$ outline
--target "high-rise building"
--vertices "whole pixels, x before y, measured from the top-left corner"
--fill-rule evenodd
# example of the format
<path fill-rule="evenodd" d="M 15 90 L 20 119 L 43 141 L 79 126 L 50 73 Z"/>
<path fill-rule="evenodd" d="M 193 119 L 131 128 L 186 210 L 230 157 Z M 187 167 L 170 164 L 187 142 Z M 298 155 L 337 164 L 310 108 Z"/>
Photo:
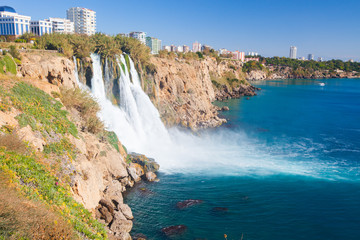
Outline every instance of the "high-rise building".
<path fill-rule="evenodd" d="M 292 46 L 290 48 L 290 53 L 289 57 L 292 59 L 296 59 L 297 52 L 297 48 L 298 47 Z"/>
<path fill-rule="evenodd" d="M 38 20 L 34 21 L 30 21 L 30 26 L 31 32 L 38 36 L 41 36 L 45 34 L 51 34 L 53 30 L 53 28 L 52 23 L 48 20 Z"/>
<path fill-rule="evenodd" d="M 232 59 L 241 60 L 243 63 L 245 60 L 245 52 L 236 51 L 232 52 L 232 54 L 233 55 Z"/>
<path fill-rule="evenodd" d="M 58 33 L 71 34 L 75 32 L 75 29 L 74 22 L 72 22 L 68 19 L 60 18 L 49 18 L 49 20 L 52 24 L 53 29 L 53 33 Z"/>
<path fill-rule="evenodd" d="M 190 50 L 189 46 L 185 45 L 183 45 L 183 52 L 186 53 L 190 52 Z"/>
<path fill-rule="evenodd" d="M 67 10 L 67 19 L 74 23 L 75 33 L 81 34 L 92 35 L 96 33 L 96 12 L 92 10 L 84 8 L 78 7 L 74 7 Z"/>
<path fill-rule="evenodd" d="M 146 33 L 144 32 L 130 32 L 129 35 L 129 37 L 137 39 L 143 44 L 146 44 Z"/>
<path fill-rule="evenodd" d="M 150 37 L 146 37 L 146 44 L 151 50 L 151 54 L 158 54 L 161 49 L 161 40 L 160 40 L 156 38 Z"/>
<path fill-rule="evenodd" d="M 193 44 L 192 51 L 195 52 L 200 52 L 201 51 L 201 47 L 202 45 L 200 43 L 196 42 L 194 43 Z"/>
<path fill-rule="evenodd" d="M 308 54 L 308 58 L 306 59 L 310 60 L 314 60 L 314 55 L 312 54 Z"/>
<path fill-rule="evenodd" d="M 20 15 L 16 12 L 14 8 L 7 6 L 0 6 L 0 35 L 8 35 L 19 36 L 27 32 L 30 32 L 30 24 L 31 18 L 30 16 L 26 16 Z"/>

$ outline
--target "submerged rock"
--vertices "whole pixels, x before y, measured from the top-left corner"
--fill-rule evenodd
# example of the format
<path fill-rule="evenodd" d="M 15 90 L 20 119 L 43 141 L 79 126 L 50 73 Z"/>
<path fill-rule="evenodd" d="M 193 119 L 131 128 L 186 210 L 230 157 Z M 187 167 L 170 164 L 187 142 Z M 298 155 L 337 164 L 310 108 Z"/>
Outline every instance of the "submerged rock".
<path fill-rule="evenodd" d="M 229 107 L 225 106 L 221 108 L 221 111 L 229 111 Z"/>
<path fill-rule="evenodd" d="M 188 228 L 184 225 L 178 225 L 174 226 L 171 226 L 163 228 L 161 230 L 166 236 L 170 236 L 183 234 L 187 229 Z"/>
<path fill-rule="evenodd" d="M 224 207 L 216 207 L 212 208 L 212 211 L 217 212 L 227 212 L 228 210 L 228 208 Z"/>
<path fill-rule="evenodd" d="M 179 209 L 183 209 L 191 206 L 203 203 L 203 200 L 198 200 L 191 199 L 183 201 L 177 203 L 176 205 Z"/>
<path fill-rule="evenodd" d="M 141 233 L 136 234 L 133 238 L 135 240 L 146 240 L 147 238 L 147 236 Z"/>

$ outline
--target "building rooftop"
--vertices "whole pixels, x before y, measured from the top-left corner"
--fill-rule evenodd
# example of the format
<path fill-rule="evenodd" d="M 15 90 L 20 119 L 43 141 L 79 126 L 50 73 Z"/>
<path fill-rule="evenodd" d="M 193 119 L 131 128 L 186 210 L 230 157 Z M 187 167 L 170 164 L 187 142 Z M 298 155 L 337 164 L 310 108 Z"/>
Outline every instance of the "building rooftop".
<path fill-rule="evenodd" d="M 11 7 L 7 6 L 0 6 L 0 12 L 6 12 L 4 11 L 9 12 L 16 13 L 15 9 Z"/>

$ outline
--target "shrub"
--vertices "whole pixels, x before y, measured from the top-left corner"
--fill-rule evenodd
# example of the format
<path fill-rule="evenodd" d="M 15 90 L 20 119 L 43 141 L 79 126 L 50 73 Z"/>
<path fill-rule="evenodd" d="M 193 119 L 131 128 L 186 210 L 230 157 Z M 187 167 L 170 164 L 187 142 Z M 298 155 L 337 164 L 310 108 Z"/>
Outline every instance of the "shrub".
<path fill-rule="evenodd" d="M 7 149 L 5 150 L 16 152 L 21 154 L 25 154 L 28 153 L 28 147 L 24 142 L 18 135 L 15 131 L 8 132 L 10 133 L 0 135 L 0 147 L 4 147 Z"/>
<path fill-rule="evenodd" d="M 12 45 L 9 47 L 9 51 L 10 55 L 13 55 L 11 56 L 18 59 L 21 60 L 21 56 L 19 52 L 16 48 L 16 46 Z"/>
<path fill-rule="evenodd" d="M 100 119 L 97 117 L 97 113 L 100 111 L 100 107 L 96 101 L 91 97 L 89 93 L 85 91 L 78 88 L 70 89 L 61 88 L 61 100 L 66 107 L 71 108 L 75 108 L 79 112 L 84 124 L 83 128 L 91 133 L 96 134 L 100 133 L 104 130 L 104 126 Z"/>

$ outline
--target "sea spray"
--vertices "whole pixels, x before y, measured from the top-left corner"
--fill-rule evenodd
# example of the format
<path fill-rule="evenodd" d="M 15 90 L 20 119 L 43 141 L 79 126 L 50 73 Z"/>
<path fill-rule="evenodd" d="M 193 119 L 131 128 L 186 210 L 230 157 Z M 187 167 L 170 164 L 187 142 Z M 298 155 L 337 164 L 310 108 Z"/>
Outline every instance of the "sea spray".
<path fill-rule="evenodd" d="M 256 139 L 250 138 L 240 130 L 234 131 L 222 128 L 211 132 L 205 132 L 200 136 L 196 136 L 188 132 L 174 128 L 167 130 L 161 121 L 159 113 L 141 87 L 139 76 L 130 57 L 130 73 L 127 67 L 122 69 L 121 65 L 127 66 L 123 55 L 119 56 L 118 61 L 120 70 L 119 89 L 120 93 L 119 106 L 113 105 L 106 96 L 104 80 L 108 82 L 110 78 L 103 79 L 100 57 L 92 53 L 93 68 L 94 72 L 91 92 L 97 99 L 101 107 L 100 117 L 104 122 L 109 130 L 114 131 L 125 146 L 131 151 L 142 153 L 154 158 L 160 163 L 162 172 L 173 173 L 187 173 L 225 175 L 260 176 L 279 174 L 290 174 L 324 178 L 336 177 L 336 166 L 330 166 L 311 157 L 300 159 L 294 156 L 290 145 L 288 154 L 284 154 L 275 147 L 270 148 Z"/>

